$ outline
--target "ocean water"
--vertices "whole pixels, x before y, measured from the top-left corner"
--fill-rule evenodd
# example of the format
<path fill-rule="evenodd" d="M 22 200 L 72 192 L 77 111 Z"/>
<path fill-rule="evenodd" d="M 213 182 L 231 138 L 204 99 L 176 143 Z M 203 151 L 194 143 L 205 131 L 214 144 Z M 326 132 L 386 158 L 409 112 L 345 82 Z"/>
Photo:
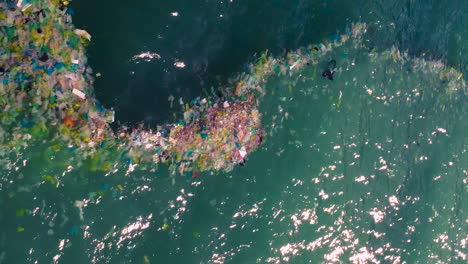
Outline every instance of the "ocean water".
<path fill-rule="evenodd" d="M 467 263 L 468 215 L 466 204 L 468 187 L 467 143 L 468 115 L 466 80 L 467 68 L 467 4 L 463 1 L 306 1 L 163 1 L 83 1 L 72 1 L 75 12 L 74 23 L 92 34 L 93 40 L 88 52 L 91 67 L 102 74 L 95 84 L 96 95 L 106 106 L 115 108 L 117 122 L 135 124 L 144 120 L 148 126 L 168 121 L 176 109 L 169 106 L 168 95 L 190 99 L 238 77 L 258 53 L 268 50 L 278 59 L 287 56 L 288 51 L 334 39 L 337 32 L 345 33 L 353 22 L 367 23 L 367 32 L 361 40 L 352 40 L 316 59 L 316 63 L 290 74 L 273 74 L 266 79 L 260 110 L 268 134 L 262 147 L 250 155 L 246 163 L 229 173 L 206 173 L 195 179 L 169 175 L 164 169 L 157 174 L 117 161 L 109 172 L 92 171 L 86 166 L 70 166 L 66 157 L 45 155 L 43 149 L 12 155 L 9 163 L 2 163 L 0 210 L 0 263 Z M 335 59 L 337 71 L 332 81 L 320 76 Z M 457 71 L 452 75 L 430 70 L 445 65 Z M 45 175 L 54 175 L 55 183 L 43 179 Z M 154 58 L 137 58 L 147 52 Z M 176 67 L 175 62 L 184 62 L 185 67 Z"/>

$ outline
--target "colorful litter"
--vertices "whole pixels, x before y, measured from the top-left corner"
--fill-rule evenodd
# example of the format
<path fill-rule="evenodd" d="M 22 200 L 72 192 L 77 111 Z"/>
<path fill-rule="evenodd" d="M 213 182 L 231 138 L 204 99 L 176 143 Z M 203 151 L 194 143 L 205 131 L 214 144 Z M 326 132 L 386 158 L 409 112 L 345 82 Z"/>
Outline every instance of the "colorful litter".
<path fill-rule="evenodd" d="M 216 98 L 197 98 L 186 108 L 184 119 L 175 124 L 166 125 L 152 131 L 147 131 L 140 129 L 120 129 L 116 134 L 108 125 L 114 121 L 114 113 L 106 109 L 94 98 L 92 70 L 88 67 L 84 47 L 91 41 L 91 36 L 88 32 L 73 27 L 67 1 L 53 0 L 22 0 L 15 2 L 0 3 L 1 29 L 0 63 L 1 67 L 0 86 L 0 116 L 2 123 L 0 130 L 0 145 L 10 150 L 26 147 L 27 143 L 45 140 L 58 143 L 50 148 L 55 153 L 64 148 L 69 148 L 86 160 L 105 159 L 106 155 L 102 150 L 117 151 L 130 159 L 131 163 L 150 162 L 158 163 L 163 162 L 170 164 L 173 171 L 186 172 L 200 172 L 210 170 L 231 170 L 234 164 L 244 161 L 247 152 L 253 151 L 259 144 L 263 135 L 258 112 L 255 107 L 256 97 L 247 94 L 242 100 L 233 97 L 223 102 Z M 108 170 L 111 164 L 103 161 L 102 170 Z M 53 179 L 44 179 L 52 183 Z"/>
<path fill-rule="evenodd" d="M 121 127 L 114 132 L 109 125 L 114 121 L 114 112 L 104 108 L 94 97 L 92 69 L 88 66 L 85 50 L 92 38 L 89 33 L 73 27 L 68 1 L 58 0 L 19 0 L 0 3 L 0 79 L 0 149 L 0 155 L 25 148 L 31 143 L 50 144 L 48 151 L 51 155 L 67 149 L 89 165 L 92 170 L 109 170 L 112 166 L 110 160 L 117 155 L 129 164 L 143 163 L 152 164 L 167 163 L 172 173 L 178 172 L 190 178 L 197 178 L 200 172 L 218 170 L 231 171 L 236 164 L 244 164 L 249 154 L 259 147 L 265 135 L 258 108 L 261 98 L 265 93 L 262 87 L 266 77 L 272 74 L 287 75 L 311 64 L 317 64 L 320 57 L 352 38 L 358 46 L 366 29 L 366 24 L 356 23 L 346 34 L 338 35 L 328 42 L 299 49 L 279 59 L 264 53 L 241 74 L 222 88 L 223 97 L 197 97 L 184 107 L 183 119 L 173 124 L 162 125 L 153 130 Z M 336 61 L 330 61 L 328 68 L 323 72 L 323 76 L 331 80 L 336 70 Z M 431 67 L 424 70 L 437 70 L 446 77 L 459 74 L 455 70 Z M 390 55 L 399 60 L 403 56 L 395 49 Z M 50 176 L 44 180 L 54 184 L 55 180 Z M 175 99 L 172 95 L 169 99 L 172 106 Z M 289 85 L 289 92 L 293 93 L 293 86 Z"/>

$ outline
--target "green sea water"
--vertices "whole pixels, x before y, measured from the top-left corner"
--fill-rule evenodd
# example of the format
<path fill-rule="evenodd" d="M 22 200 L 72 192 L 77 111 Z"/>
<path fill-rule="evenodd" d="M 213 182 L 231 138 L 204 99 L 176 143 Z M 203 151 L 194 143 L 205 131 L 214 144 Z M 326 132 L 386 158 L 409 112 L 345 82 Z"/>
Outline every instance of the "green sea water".
<path fill-rule="evenodd" d="M 273 75 L 264 81 L 265 96 L 260 106 L 268 135 L 260 149 L 250 155 L 246 164 L 229 173 L 207 173 L 194 180 L 170 176 L 164 169 L 158 173 L 136 169 L 118 160 L 109 172 L 90 171 L 88 167 L 68 164 L 67 157 L 44 155 L 42 148 L 13 156 L 10 163 L 2 163 L 0 211 L 0 263 L 467 263 L 468 215 L 466 204 L 468 187 L 467 143 L 468 113 L 466 88 L 453 91 L 441 75 L 420 70 L 413 66 L 439 60 L 467 76 L 467 4 L 463 1 L 384 1 L 239 1 L 82 1 L 72 2 L 75 11 L 74 24 L 92 33 L 93 41 L 88 52 L 92 69 L 103 74 L 95 84 L 97 97 L 107 106 L 115 108 L 117 121 L 132 124 L 143 120 L 149 125 L 167 121 L 173 111 L 167 99 L 170 94 L 188 100 L 225 83 L 243 71 L 256 53 L 268 50 L 278 57 L 286 56 L 287 51 L 334 38 L 335 32 L 345 32 L 352 22 L 369 23 L 364 45 L 346 44 L 321 57 L 318 63 L 289 75 Z M 321 73 L 333 58 L 339 68 L 332 81 L 322 77 Z M 387 52 L 393 47 L 409 55 L 403 62 L 395 62 Z M 149 60 L 134 57 L 147 52 L 160 55 Z M 184 62 L 185 68 L 175 67 L 175 62 Z"/>

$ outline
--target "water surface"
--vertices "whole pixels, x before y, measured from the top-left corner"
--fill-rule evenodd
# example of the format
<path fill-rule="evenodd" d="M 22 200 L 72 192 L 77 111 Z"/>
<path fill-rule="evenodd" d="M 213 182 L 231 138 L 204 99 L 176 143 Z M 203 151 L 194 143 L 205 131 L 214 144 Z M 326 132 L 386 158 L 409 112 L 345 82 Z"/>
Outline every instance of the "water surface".
<path fill-rule="evenodd" d="M 466 89 L 450 90 L 449 82 L 438 74 L 419 70 L 418 65 L 440 60 L 466 76 L 467 5 L 462 1 L 385 1 L 384 5 L 371 1 L 184 1 L 88 1 L 73 1 L 76 26 L 88 30 L 94 37 L 89 52 L 91 67 L 102 74 L 95 85 L 97 97 L 107 106 L 116 108 L 118 122 L 136 123 L 145 120 L 149 126 L 169 120 L 172 111 L 167 100 L 169 94 L 187 99 L 203 94 L 237 76 L 257 53 L 269 50 L 277 57 L 287 56 L 287 51 L 329 40 L 355 22 L 368 22 L 368 32 L 362 45 L 347 44 L 319 58 L 318 63 L 290 75 L 274 75 L 266 80 L 264 88 L 267 92 L 260 107 L 269 135 L 261 149 L 249 156 L 247 163 L 230 173 L 207 173 L 194 180 L 169 176 L 166 169 L 157 173 L 136 169 L 118 160 L 110 172 L 94 171 L 76 165 L 72 168 L 58 156 L 44 156 L 41 148 L 11 158 L 1 173 L 0 260 L 4 263 L 465 263 L 467 259 L 468 214 L 463 202 L 468 198 L 467 116 Z M 331 59 L 336 60 L 338 70 L 332 82 L 320 75 Z M 393 47 L 409 55 L 397 63 L 385 53 Z M 160 55 L 147 60 L 132 58 L 147 52 Z M 55 185 L 43 180 L 48 174 L 61 180 Z M 184 62 L 185 67 L 175 67 L 175 62 Z"/>

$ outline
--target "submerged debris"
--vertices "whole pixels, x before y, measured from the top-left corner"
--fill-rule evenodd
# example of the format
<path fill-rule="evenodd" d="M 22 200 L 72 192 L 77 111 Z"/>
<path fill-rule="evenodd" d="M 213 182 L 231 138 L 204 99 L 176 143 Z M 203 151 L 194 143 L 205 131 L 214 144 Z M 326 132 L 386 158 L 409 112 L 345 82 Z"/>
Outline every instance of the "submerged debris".
<path fill-rule="evenodd" d="M 333 75 L 335 74 L 336 70 L 336 61 L 334 60 L 332 60 L 328 63 L 327 68 L 322 74 L 323 77 L 325 77 L 330 80 L 333 80 Z"/>

